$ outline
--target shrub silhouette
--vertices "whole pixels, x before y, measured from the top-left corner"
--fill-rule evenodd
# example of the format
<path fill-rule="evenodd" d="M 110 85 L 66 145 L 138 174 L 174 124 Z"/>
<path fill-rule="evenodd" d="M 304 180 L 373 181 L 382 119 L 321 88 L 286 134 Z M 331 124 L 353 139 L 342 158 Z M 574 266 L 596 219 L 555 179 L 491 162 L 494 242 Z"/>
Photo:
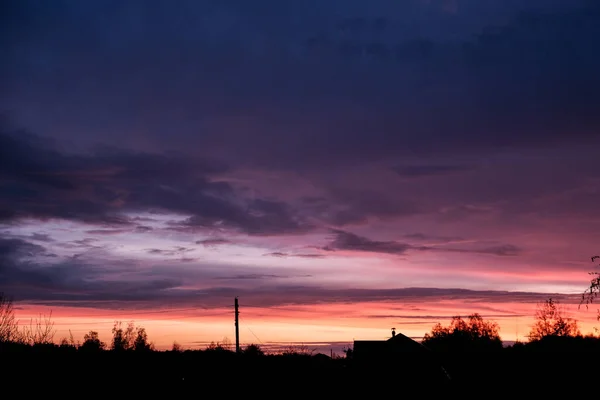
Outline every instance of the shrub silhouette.
<path fill-rule="evenodd" d="M 69 337 L 67 338 L 65 337 L 61 339 L 60 343 L 60 347 L 64 348 L 75 349 L 80 348 L 80 343 L 76 342 L 71 331 L 69 329 Z"/>
<path fill-rule="evenodd" d="M 248 344 L 242 351 L 245 356 L 254 357 L 264 356 L 265 354 L 261 347 L 259 345 L 253 344 Z"/>
<path fill-rule="evenodd" d="M 56 331 L 54 327 L 54 323 L 51 319 L 52 312 L 49 316 L 41 315 L 35 319 L 31 319 L 29 325 L 24 326 L 20 334 L 20 341 L 34 345 L 48 345 L 53 343 L 54 338 Z"/>
<path fill-rule="evenodd" d="M 210 352 L 225 352 L 230 353 L 231 351 L 227 346 L 219 342 L 214 342 L 213 340 L 205 349 L 205 351 Z"/>
<path fill-rule="evenodd" d="M 299 344 L 301 345 L 290 345 L 285 348 L 281 353 L 283 356 L 292 356 L 296 357 L 301 356 L 307 357 L 305 356 L 311 356 L 315 353 L 315 349 L 310 349 L 307 345 L 303 344 Z"/>
<path fill-rule="evenodd" d="M 91 331 L 84 335 L 84 341 L 79 348 L 80 351 L 91 352 L 95 352 L 105 350 L 106 344 L 99 339 L 98 332 L 94 331 Z"/>

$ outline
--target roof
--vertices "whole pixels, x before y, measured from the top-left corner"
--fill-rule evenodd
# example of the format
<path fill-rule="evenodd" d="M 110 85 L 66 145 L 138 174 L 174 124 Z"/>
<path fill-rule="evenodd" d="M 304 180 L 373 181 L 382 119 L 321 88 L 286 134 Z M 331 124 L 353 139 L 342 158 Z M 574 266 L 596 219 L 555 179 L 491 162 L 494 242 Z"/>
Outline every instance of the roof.
<path fill-rule="evenodd" d="M 431 354 L 430 350 L 418 342 L 400 333 L 398 333 L 386 340 L 373 341 L 375 340 L 354 341 L 353 355 L 355 359 L 359 360 L 393 358 L 400 356 L 404 358 L 414 356 L 421 358 L 429 358 Z"/>
<path fill-rule="evenodd" d="M 430 352 L 427 348 L 420 343 L 416 341 L 401 333 L 397 333 L 385 342 L 392 346 L 391 349 L 396 350 L 414 352 Z"/>

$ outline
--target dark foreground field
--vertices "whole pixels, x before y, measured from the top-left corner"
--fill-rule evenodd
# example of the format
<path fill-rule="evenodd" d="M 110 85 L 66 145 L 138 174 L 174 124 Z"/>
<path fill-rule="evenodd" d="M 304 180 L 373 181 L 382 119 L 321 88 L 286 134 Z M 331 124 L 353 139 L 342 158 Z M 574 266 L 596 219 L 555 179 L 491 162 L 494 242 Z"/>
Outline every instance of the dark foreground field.
<path fill-rule="evenodd" d="M 280 398 L 332 397 L 373 398 L 381 396 L 403 398 L 426 398 L 442 396 L 469 398 L 495 398 L 508 395 L 512 397 L 534 396 L 535 398 L 565 396 L 571 398 L 579 393 L 597 395 L 596 383 L 600 377 L 600 353 L 579 351 L 558 351 L 508 350 L 492 353 L 475 353 L 439 354 L 438 358 L 452 378 L 449 382 L 440 375 L 437 366 L 407 357 L 361 365 L 346 359 L 331 359 L 326 356 L 287 355 L 248 356 L 225 352 L 190 351 L 178 352 L 119 353 L 108 351 L 93 353 L 61 349 L 29 348 L 25 351 L 0 353 L 1 372 L 0 379 L 5 394 L 8 388 L 23 397 L 95 398 L 108 396 L 118 398 L 129 396 L 160 397 L 226 398 L 241 396 Z"/>

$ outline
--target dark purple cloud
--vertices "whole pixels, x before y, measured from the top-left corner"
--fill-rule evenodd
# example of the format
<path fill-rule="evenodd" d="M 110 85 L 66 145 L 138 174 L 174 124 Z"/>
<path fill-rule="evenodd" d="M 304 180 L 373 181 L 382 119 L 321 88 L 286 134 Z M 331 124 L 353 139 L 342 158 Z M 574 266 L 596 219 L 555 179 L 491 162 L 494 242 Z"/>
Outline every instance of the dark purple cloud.
<path fill-rule="evenodd" d="M 288 275 L 264 274 L 245 274 L 241 275 L 223 276 L 216 277 L 213 279 L 230 281 L 245 280 L 256 280 L 271 279 L 278 278 L 276 279 L 285 278 L 293 278 L 299 276 Z M 298 277 L 312 277 L 312 275 L 302 275 Z"/>
<path fill-rule="evenodd" d="M 189 248 L 178 246 L 176 246 L 170 249 L 155 249 L 157 248 L 145 249 L 148 254 L 169 256 L 182 255 L 184 255 L 183 254 L 194 250 L 193 248 Z"/>
<path fill-rule="evenodd" d="M 522 253 L 523 249 L 511 244 L 506 244 L 479 248 L 475 247 L 466 248 L 464 247 L 439 247 L 423 245 L 414 245 L 398 241 L 388 240 L 384 241 L 378 240 L 374 240 L 349 232 L 338 230 L 333 230 L 334 239 L 322 249 L 329 251 L 341 250 L 401 255 L 411 251 L 435 251 L 444 252 L 467 253 L 484 254 L 500 256 L 516 256 Z"/>
<path fill-rule="evenodd" d="M 506 244 L 497 246 L 485 247 L 478 249 L 463 249 L 449 248 L 444 251 L 454 252 L 487 254 L 493 255 L 500 256 L 516 256 L 520 255 L 523 251 L 523 249 L 514 245 Z"/>
<path fill-rule="evenodd" d="M 227 239 L 223 238 L 209 238 L 211 239 L 207 239 L 196 241 L 196 244 L 200 244 L 206 247 L 212 247 L 231 243 L 231 241 Z"/>
<path fill-rule="evenodd" d="M 432 241 L 440 243 L 444 243 L 460 241 L 464 241 L 465 239 L 461 237 L 449 236 L 451 237 L 445 236 L 430 235 L 422 233 L 412 233 L 404 235 L 405 238 L 418 241 Z"/>
<path fill-rule="evenodd" d="M 281 258 L 292 257 L 305 258 L 309 259 L 322 258 L 326 257 L 326 255 L 317 253 L 295 253 L 297 254 L 292 253 L 276 252 L 270 252 L 272 253 L 268 253 L 264 254 L 264 256 L 268 256 Z"/>
<path fill-rule="evenodd" d="M 174 228 L 208 228 L 217 224 L 246 233 L 262 235 L 305 231 L 313 228 L 299 218 L 288 205 L 276 200 L 256 198 L 244 199 L 228 182 L 210 179 L 210 174 L 223 171 L 222 167 L 213 167 L 201 160 L 174 154 L 151 154 L 101 149 L 93 154 L 73 155 L 49 148 L 50 143 L 41 143 L 39 137 L 4 131 L 0 133 L 0 151 L 4 157 L 0 163 L 0 189 L 4 193 L 0 205 L 5 221 L 27 218 L 51 219 L 55 218 L 79 221 L 94 224 L 121 226 L 120 228 L 100 229 L 91 229 L 87 233 L 92 235 L 119 234 L 134 222 L 125 215 L 128 211 L 149 211 L 172 212 L 189 216 L 187 220 Z"/>
<path fill-rule="evenodd" d="M 409 244 L 393 241 L 382 241 L 372 240 L 349 232 L 341 231 L 334 231 L 335 238 L 323 249 L 328 251 L 345 250 L 381 253 L 392 254 L 403 254 L 414 248 Z"/>

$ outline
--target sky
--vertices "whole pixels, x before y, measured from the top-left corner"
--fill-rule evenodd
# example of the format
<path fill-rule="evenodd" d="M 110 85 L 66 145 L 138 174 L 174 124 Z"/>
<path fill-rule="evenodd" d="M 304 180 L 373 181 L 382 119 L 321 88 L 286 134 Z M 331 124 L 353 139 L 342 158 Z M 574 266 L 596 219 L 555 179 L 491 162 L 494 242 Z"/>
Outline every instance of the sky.
<path fill-rule="evenodd" d="M 595 1 L 573 0 L 220 0 L 142 1 L 8 0 L 0 8 L 0 290 L 14 297 L 21 321 L 52 313 L 58 338 L 72 333 L 78 339 L 93 329 L 107 342 L 115 319 L 143 325 L 159 349 L 178 341 L 185 348 L 198 348 L 211 341 L 234 341 L 233 297 L 240 301 L 240 342 L 271 346 L 299 342 L 329 346 L 361 339 L 386 339 L 392 327 L 409 336 L 421 338 L 435 323 L 476 312 L 499 323 L 503 340 L 524 339 L 538 303 L 552 295 L 587 333 L 597 326 L 595 310 L 577 307 L 594 265 L 589 258 L 599 253 L 600 135 L 600 7 Z"/>

